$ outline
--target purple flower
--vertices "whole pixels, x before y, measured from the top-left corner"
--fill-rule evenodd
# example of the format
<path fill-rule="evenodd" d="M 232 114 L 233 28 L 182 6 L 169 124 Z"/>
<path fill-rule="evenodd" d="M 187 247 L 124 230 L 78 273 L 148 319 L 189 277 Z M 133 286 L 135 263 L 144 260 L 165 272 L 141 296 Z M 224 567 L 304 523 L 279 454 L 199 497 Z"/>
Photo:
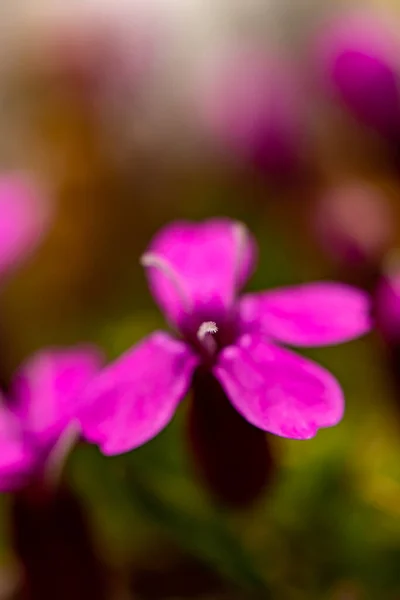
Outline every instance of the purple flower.
<path fill-rule="evenodd" d="M 400 341 L 400 267 L 397 256 L 391 260 L 393 262 L 382 276 L 375 290 L 375 315 L 377 328 L 381 334 L 384 340 L 390 344 L 398 344 Z"/>
<path fill-rule="evenodd" d="M 49 211 L 46 203 L 39 197 L 30 182 L 19 174 L 0 176 L 0 277 L 2 277 L 28 255 L 36 246 L 48 225 Z"/>
<path fill-rule="evenodd" d="M 319 428 L 337 424 L 342 419 L 344 404 L 341 388 L 333 376 L 319 365 L 283 347 L 279 343 L 297 346 L 321 346 L 350 340 L 367 332 L 370 326 L 368 295 L 343 284 L 322 282 L 238 296 L 239 291 L 252 273 L 256 256 L 256 243 L 242 224 L 225 219 L 214 219 L 201 223 L 177 222 L 165 227 L 156 235 L 142 259 L 153 296 L 173 328 L 179 333 L 175 336 L 159 331 L 151 334 L 102 371 L 87 388 L 84 397 L 84 409 L 80 417 L 83 433 L 88 440 L 97 443 L 105 454 L 111 455 L 129 451 L 153 438 L 168 424 L 191 384 L 194 372 L 204 372 L 218 380 L 232 405 L 244 419 L 259 429 L 281 436 L 300 439 L 312 438 Z"/>
<path fill-rule="evenodd" d="M 74 422 L 81 392 L 101 366 L 101 359 L 96 349 L 86 347 L 67 349 L 57 349 L 42 351 L 33 356 L 18 370 L 11 384 L 8 400 L 3 399 L 0 408 L 0 490 L 5 491 L 17 488 L 42 475 L 42 470 L 52 457 L 55 462 L 57 454 L 61 454 L 70 430 L 70 425 Z"/>
<path fill-rule="evenodd" d="M 295 74 L 289 64 L 281 59 L 276 59 L 258 48 L 234 48 L 220 56 L 213 55 L 210 64 L 206 65 L 204 77 L 200 77 L 199 89 L 196 95 L 202 125 L 214 142 L 230 155 L 245 163 L 250 165 L 269 175 L 279 177 L 293 175 L 303 162 L 307 118 L 305 100 Z"/>
<path fill-rule="evenodd" d="M 379 21 L 378 15 L 370 15 L 366 12 L 357 12 L 353 14 L 348 14 L 331 23 L 324 33 L 322 43 L 318 50 L 322 68 L 329 84 L 334 88 L 346 106 L 360 122 L 390 139 L 399 134 L 400 122 L 400 97 L 397 80 L 396 65 L 398 52 L 397 43 L 390 27 Z"/>
<path fill-rule="evenodd" d="M 387 368 L 392 380 L 393 386 L 395 405 L 400 409 L 400 269 L 399 256 L 396 254 L 392 254 L 386 259 L 380 274 L 380 278 L 373 292 L 375 327 L 377 331 L 380 335 L 381 347 Z"/>

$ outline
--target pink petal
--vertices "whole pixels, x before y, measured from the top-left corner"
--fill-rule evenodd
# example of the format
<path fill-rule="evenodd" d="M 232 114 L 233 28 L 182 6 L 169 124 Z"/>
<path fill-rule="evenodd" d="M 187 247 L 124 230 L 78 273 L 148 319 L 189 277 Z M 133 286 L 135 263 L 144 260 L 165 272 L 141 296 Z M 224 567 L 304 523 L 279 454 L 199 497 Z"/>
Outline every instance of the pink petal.
<path fill-rule="evenodd" d="M 312 438 L 319 428 L 335 425 L 341 420 L 344 408 L 344 400 L 339 384 L 330 373 L 318 365 L 296 354 L 269 343 L 256 336 L 244 335 L 236 346 L 227 347 L 221 354 L 214 371 L 233 405 L 249 422 L 263 430 L 285 437 L 300 439 Z"/>
<path fill-rule="evenodd" d="M 5 406 L 1 398 L 0 411 L 0 492 L 16 489 L 23 480 L 33 463 L 34 458 L 26 444 L 24 443 L 22 431 L 18 420 Z"/>
<path fill-rule="evenodd" d="M 339 96 L 345 105 L 361 123 L 376 130 L 390 139 L 398 129 L 400 113 L 400 99 L 397 81 L 397 57 L 399 52 L 397 35 L 392 22 L 382 19 L 379 13 L 363 9 L 364 10 L 348 11 L 334 19 L 321 29 L 322 33 L 319 43 L 315 50 L 323 80 L 327 89 Z"/>
<path fill-rule="evenodd" d="M 127 452 L 155 437 L 167 425 L 174 415 L 177 406 L 189 387 L 192 374 L 196 364 L 196 358 L 185 344 L 162 332 L 156 332 L 131 349 L 104 370 L 89 388 L 85 398 L 85 405 L 80 419 L 84 436 L 90 441 L 98 443 L 104 454 L 112 455 Z"/>
<path fill-rule="evenodd" d="M 28 360 L 17 373 L 13 382 L 11 393 L 15 403 L 15 412 L 18 417 L 25 432 L 35 436 L 35 442 L 39 441 L 44 444 L 55 439 L 76 415 L 82 391 L 100 369 L 102 361 L 99 351 L 95 347 L 84 346 L 65 349 L 53 349 L 39 352 Z"/>
<path fill-rule="evenodd" d="M 0 274 L 10 269 L 34 249 L 47 227 L 49 215 L 48 207 L 42 198 L 37 197 L 36 192 L 27 179 L 19 175 L 11 175 L 0 178 Z"/>
<path fill-rule="evenodd" d="M 386 267 L 386 271 L 377 283 L 374 295 L 375 297 L 375 314 L 376 326 L 386 341 L 396 345 L 400 339 L 400 263 L 398 257 L 392 254 L 388 256 L 390 263 Z"/>
<path fill-rule="evenodd" d="M 253 294 L 245 295 L 240 302 L 240 314 L 243 332 L 257 332 L 286 343 L 299 346 L 316 346 L 335 344 L 350 340 L 366 333 L 371 327 L 369 295 L 362 291 L 347 285 L 329 282 L 319 282 Z"/>
<path fill-rule="evenodd" d="M 170 321 L 176 325 L 181 326 L 187 317 L 195 315 L 197 327 L 202 321 L 222 319 L 233 303 L 238 289 L 243 285 L 251 273 L 255 260 L 255 242 L 245 227 L 240 223 L 226 219 L 212 219 L 202 223 L 184 222 L 177 222 L 163 228 L 155 237 L 143 258 L 143 264 L 148 267 L 147 272 L 150 288 L 155 299 Z"/>

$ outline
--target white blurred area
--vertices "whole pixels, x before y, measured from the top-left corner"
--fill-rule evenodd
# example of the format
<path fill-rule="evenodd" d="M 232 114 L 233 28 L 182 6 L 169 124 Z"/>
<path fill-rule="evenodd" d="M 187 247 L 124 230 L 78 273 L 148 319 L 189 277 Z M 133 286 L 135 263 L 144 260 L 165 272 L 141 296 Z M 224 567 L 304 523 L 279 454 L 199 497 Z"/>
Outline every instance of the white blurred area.
<path fill-rule="evenodd" d="M 23 129 L 31 125 L 15 109 L 13 86 L 20 76 L 43 78 L 51 76 L 54 86 L 55 74 L 83 92 L 82 101 L 87 102 L 111 152 L 121 160 L 129 160 L 131 146 L 161 155 L 167 160 L 176 157 L 189 160 L 200 158 L 203 144 L 207 145 L 196 114 L 196 97 L 199 78 L 213 57 L 225 49 L 234 49 L 250 43 L 276 56 L 289 56 L 297 70 L 307 51 L 307 37 L 321 19 L 332 12 L 336 3 L 307 0 L 295 2 L 274 0 L 67 0 L 2 0 L 0 7 L 0 83 L 2 103 L 0 109 L 0 162 L 12 161 L 8 155 L 17 154 L 24 136 Z"/>
<path fill-rule="evenodd" d="M 196 125 L 190 115 L 190 101 L 197 70 L 205 58 L 221 45 L 255 37 L 263 44 L 276 44 L 282 36 L 278 26 L 282 9 L 278 0 L 67 0 L 8 0 L 0 3 L 0 72 L 2 95 L 14 97 L 10 87 L 21 72 L 40 78 L 51 72 L 71 76 L 71 85 L 76 85 L 75 74 L 92 86 L 91 100 L 107 133 L 112 134 L 119 151 L 127 147 L 133 142 L 156 146 L 174 138 L 168 152 L 179 152 L 182 144 L 186 149 Z M 7 110 L 8 100 L 3 100 L 0 128 L 7 131 L 6 139 L 13 139 L 12 116 Z M 3 146 L 2 155 L 8 151 Z"/>

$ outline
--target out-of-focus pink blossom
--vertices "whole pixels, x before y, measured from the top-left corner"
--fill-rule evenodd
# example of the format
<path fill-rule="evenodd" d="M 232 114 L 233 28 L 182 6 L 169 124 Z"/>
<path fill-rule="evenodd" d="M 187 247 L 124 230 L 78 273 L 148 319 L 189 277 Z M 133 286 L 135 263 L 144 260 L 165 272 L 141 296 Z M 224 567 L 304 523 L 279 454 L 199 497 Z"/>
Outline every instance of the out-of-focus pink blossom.
<path fill-rule="evenodd" d="M 397 345 L 400 341 L 400 263 L 397 257 L 391 257 L 389 262 L 381 279 L 377 286 L 375 293 L 375 315 L 377 327 L 386 342 L 393 343 Z"/>
<path fill-rule="evenodd" d="M 361 123 L 390 139 L 400 134 L 400 93 L 397 68 L 400 47 L 396 35 L 387 23 L 380 21 L 379 16 L 363 12 L 352 14 L 346 14 L 329 23 L 321 37 L 320 44 L 317 48 L 318 61 L 326 84 L 336 93 L 344 104 Z"/>
<path fill-rule="evenodd" d="M 30 180 L 18 174 L 0 176 L 0 278 L 13 269 L 35 249 L 48 225 L 50 214 L 48 205 Z"/>
<path fill-rule="evenodd" d="M 293 174 L 303 159 L 307 116 L 303 94 L 294 69 L 282 58 L 277 58 L 262 50 L 233 48 L 230 53 L 223 53 L 212 55 L 200 78 L 197 94 L 198 109 L 202 125 L 212 140 L 228 154 L 243 162 L 248 163 L 270 175 L 283 176 Z"/>
<path fill-rule="evenodd" d="M 316 236 L 321 246 L 332 259 L 338 263 L 353 266 L 368 264 L 378 264 L 393 242 L 394 232 L 394 224 L 392 212 L 385 196 L 378 189 L 359 182 L 352 182 L 337 187 L 331 190 L 322 197 L 315 212 L 313 224 Z"/>
<path fill-rule="evenodd" d="M 102 360 L 98 350 L 90 347 L 78 347 L 69 349 L 56 349 L 41 351 L 28 360 L 18 371 L 13 379 L 8 399 L 2 398 L 0 409 L 0 491 L 7 491 L 15 489 L 41 477 L 46 466 L 57 469 L 57 459 L 62 460 L 71 424 L 76 423 L 76 415 L 83 389 L 100 368 Z"/>

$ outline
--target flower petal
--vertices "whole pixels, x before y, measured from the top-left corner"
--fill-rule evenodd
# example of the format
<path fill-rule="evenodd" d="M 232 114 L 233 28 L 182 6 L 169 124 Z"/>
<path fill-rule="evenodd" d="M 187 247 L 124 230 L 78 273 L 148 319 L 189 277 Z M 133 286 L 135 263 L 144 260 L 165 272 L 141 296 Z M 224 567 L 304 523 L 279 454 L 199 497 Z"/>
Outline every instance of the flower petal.
<path fill-rule="evenodd" d="M 337 424 L 343 416 L 344 401 L 341 389 L 338 383 L 330 373 L 318 365 L 296 354 L 269 343 L 255 336 L 245 335 L 239 341 L 238 345 L 229 347 L 224 350 L 214 371 L 233 405 L 249 422 L 263 430 L 285 437 L 300 439 L 312 438 L 319 428 Z"/>
<path fill-rule="evenodd" d="M 28 447 L 24 442 L 21 428 L 18 420 L 6 407 L 2 399 L 0 399 L 0 492 L 12 490 L 19 486 L 28 472 L 33 463 L 34 458 Z"/>
<path fill-rule="evenodd" d="M 85 398 L 85 404 L 80 418 L 83 434 L 88 440 L 98 444 L 104 453 L 110 455 L 127 452 L 155 437 L 171 420 L 178 404 L 187 391 L 196 363 L 196 358 L 187 345 L 162 332 L 156 332 L 131 349 L 104 370 L 88 389 Z"/>
<path fill-rule="evenodd" d="M 11 395 L 15 404 L 15 413 L 19 418 L 25 433 L 34 437 L 34 442 L 40 445 L 49 442 L 54 442 L 71 420 L 75 418 L 81 395 L 85 386 L 89 383 L 100 368 L 102 363 L 102 358 L 97 348 L 86 346 L 79 346 L 74 348 L 45 350 L 38 353 L 29 359 L 20 369 L 14 378 L 11 390 Z"/>
<path fill-rule="evenodd" d="M 371 327 L 369 297 L 365 292 L 344 284 L 329 282 L 318 282 L 259 293 L 245 295 L 240 302 L 240 317 L 243 332 L 261 333 L 280 341 L 297 346 L 318 346 L 334 344 L 347 341 L 366 333 Z"/>
<path fill-rule="evenodd" d="M 255 242 L 243 224 L 227 219 L 212 219 L 202 223 L 184 222 L 177 222 L 165 227 L 155 236 L 142 260 L 143 265 L 148 267 L 147 272 L 151 292 L 168 319 L 174 324 L 181 327 L 188 316 L 195 316 L 197 327 L 204 321 L 216 321 L 223 317 L 234 301 L 237 290 L 242 286 L 250 275 L 255 261 Z"/>
<path fill-rule="evenodd" d="M 33 188 L 25 178 L 19 175 L 9 175 L 0 178 L 0 275 L 7 271 L 33 250 L 48 225 L 49 214 L 48 207 L 42 198 L 37 197 Z"/>

